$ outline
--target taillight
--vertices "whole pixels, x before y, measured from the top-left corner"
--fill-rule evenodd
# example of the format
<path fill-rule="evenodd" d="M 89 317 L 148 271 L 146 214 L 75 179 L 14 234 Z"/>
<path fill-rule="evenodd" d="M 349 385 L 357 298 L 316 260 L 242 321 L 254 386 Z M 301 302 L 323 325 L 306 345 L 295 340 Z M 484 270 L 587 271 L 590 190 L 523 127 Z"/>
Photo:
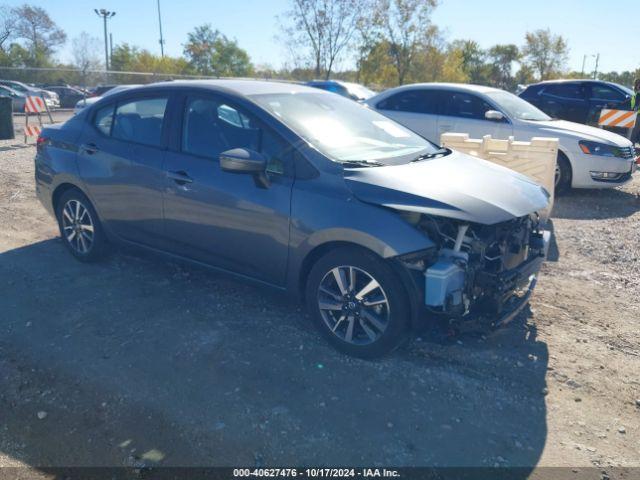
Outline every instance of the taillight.
<path fill-rule="evenodd" d="M 36 144 L 37 151 L 41 151 L 42 149 L 46 144 L 48 140 L 46 137 L 41 134 L 37 137 Z"/>

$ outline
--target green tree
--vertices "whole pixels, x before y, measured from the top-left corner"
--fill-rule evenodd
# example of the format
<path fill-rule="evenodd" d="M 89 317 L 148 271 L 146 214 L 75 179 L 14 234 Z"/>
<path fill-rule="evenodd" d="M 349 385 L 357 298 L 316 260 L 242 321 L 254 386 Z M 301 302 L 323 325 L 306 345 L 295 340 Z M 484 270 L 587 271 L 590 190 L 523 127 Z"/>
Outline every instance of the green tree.
<path fill-rule="evenodd" d="M 476 41 L 470 40 L 457 40 L 452 43 L 450 52 L 458 52 L 461 56 L 461 67 L 471 83 L 478 84 L 487 84 L 490 80 L 490 67 L 486 62 L 487 54 Z"/>
<path fill-rule="evenodd" d="M 488 50 L 488 58 L 490 63 L 491 73 L 491 84 L 495 87 L 511 91 L 514 91 L 517 85 L 513 73 L 513 66 L 520 58 L 520 53 L 518 47 L 512 44 L 499 44 L 492 47 Z"/>
<path fill-rule="evenodd" d="M 423 46 L 431 44 L 439 35 L 438 29 L 431 23 L 431 14 L 437 4 L 437 0 L 377 0 L 374 10 L 374 21 L 381 39 L 385 41 L 388 48 L 388 54 L 396 71 L 397 83 L 401 85 L 406 82 L 411 70 L 415 57 Z"/>
<path fill-rule="evenodd" d="M 237 45 L 237 41 L 229 39 L 217 30 L 213 30 L 209 23 L 198 27 L 188 34 L 188 40 L 183 53 L 195 71 L 202 75 L 223 77 L 244 76 L 250 76 L 254 71 L 248 53 Z"/>
<path fill-rule="evenodd" d="M 567 42 L 562 36 L 553 34 L 549 29 L 543 30 L 542 29 L 534 32 L 527 32 L 525 38 L 526 42 L 522 49 L 522 54 L 526 65 L 535 71 L 539 80 L 547 80 L 559 76 L 566 68 L 569 50 Z"/>

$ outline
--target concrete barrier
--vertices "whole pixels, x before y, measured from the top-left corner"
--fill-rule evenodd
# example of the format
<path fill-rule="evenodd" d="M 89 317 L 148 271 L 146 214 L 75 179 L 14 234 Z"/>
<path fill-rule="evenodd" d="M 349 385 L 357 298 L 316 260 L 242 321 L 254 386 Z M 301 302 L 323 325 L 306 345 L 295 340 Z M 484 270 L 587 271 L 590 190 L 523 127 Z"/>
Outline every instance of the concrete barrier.
<path fill-rule="evenodd" d="M 551 195 L 549 208 L 543 212 L 539 212 L 542 218 L 547 219 L 550 215 L 554 200 L 555 175 L 559 142 L 558 138 L 551 138 L 533 137 L 530 142 L 516 141 L 511 137 L 507 140 L 493 139 L 489 134 L 480 139 L 470 139 L 468 134 L 456 133 L 446 133 L 441 136 L 441 146 L 446 147 L 472 155 L 506 167 L 525 175 L 546 188 Z"/>

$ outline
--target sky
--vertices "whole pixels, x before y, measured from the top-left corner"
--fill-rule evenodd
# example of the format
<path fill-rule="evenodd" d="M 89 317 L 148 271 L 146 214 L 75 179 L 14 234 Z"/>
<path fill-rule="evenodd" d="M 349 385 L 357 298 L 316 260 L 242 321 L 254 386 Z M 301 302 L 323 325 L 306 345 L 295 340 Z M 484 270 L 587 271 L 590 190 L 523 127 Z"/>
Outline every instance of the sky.
<path fill-rule="evenodd" d="M 470 39 L 477 41 L 484 49 L 500 42 L 523 45 L 525 32 L 546 27 L 567 38 L 570 49 L 570 69 L 581 71 L 583 59 L 587 54 L 585 71 L 593 71 L 596 54 L 600 54 L 598 71 L 633 70 L 640 67 L 640 29 L 638 0 L 538 0 L 525 2 L 521 0 L 441 0 L 433 15 L 433 22 L 442 29 L 447 40 Z M 188 33 L 196 26 L 208 23 L 239 43 L 247 51 L 255 64 L 269 64 L 277 69 L 286 61 L 286 50 L 276 37 L 279 33 L 277 16 L 287 11 L 292 0 L 160 0 L 166 53 L 174 56 L 181 55 Z M 59 52 L 60 60 L 71 61 L 71 40 L 83 31 L 104 41 L 102 20 L 94 13 L 93 8 L 105 8 L 117 13 L 108 23 L 115 44 L 127 42 L 160 54 L 157 8 L 157 0 L 0 0 L 0 5 L 18 6 L 25 2 L 45 8 L 57 24 L 67 32 L 69 41 Z"/>

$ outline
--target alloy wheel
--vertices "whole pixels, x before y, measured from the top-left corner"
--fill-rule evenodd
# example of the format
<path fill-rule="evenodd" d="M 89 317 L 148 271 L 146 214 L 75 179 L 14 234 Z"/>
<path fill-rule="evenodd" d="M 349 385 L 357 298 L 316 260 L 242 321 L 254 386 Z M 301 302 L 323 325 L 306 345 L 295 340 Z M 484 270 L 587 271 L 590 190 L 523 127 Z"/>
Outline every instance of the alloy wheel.
<path fill-rule="evenodd" d="M 389 324 L 391 312 L 387 295 L 377 280 L 369 273 L 359 268 L 347 265 L 335 267 L 326 273 L 319 285 L 317 299 L 319 308 L 323 321 L 332 333 L 342 340 L 350 344 L 363 345 L 370 344 L 379 339 Z"/>
<path fill-rule="evenodd" d="M 94 238 L 94 224 L 89 211 L 78 199 L 71 199 L 65 205 L 62 211 L 62 227 L 65 238 L 69 245 L 78 253 L 84 255 L 88 254 L 93 246 Z"/>

